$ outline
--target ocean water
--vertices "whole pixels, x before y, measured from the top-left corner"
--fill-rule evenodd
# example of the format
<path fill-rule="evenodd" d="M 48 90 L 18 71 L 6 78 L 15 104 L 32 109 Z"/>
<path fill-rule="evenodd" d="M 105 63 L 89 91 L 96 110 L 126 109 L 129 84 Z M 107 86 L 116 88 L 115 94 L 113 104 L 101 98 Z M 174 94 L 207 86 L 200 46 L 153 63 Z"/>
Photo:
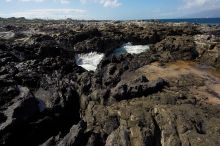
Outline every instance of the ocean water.
<path fill-rule="evenodd" d="M 95 71 L 98 65 L 101 61 L 103 59 L 104 55 L 103 53 L 91 52 L 90 53 L 84 54 L 78 54 L 75 56 L 76 64 L 89 71 Z"/>
<path fill-rule="evenodd" d="M 187 19 L 159 19 L 159 21 L 164 22 L 172 22 L 176 23 L 183 22 L 194 23 L 203 24 L 216 25 L 220 25 L 220 18 L 191 18 Z"/>
<path fill-rule="evenodd" d="M 128 53 L 131 54 L 139 54 L 146 51 L 150 48 L 148 45 L 133 45 L 130 43 L 128 43 L 126 44 L 121 47 L 114 50 L 113 54 L 117 56 L 119 56 L 119 55 Z"/>

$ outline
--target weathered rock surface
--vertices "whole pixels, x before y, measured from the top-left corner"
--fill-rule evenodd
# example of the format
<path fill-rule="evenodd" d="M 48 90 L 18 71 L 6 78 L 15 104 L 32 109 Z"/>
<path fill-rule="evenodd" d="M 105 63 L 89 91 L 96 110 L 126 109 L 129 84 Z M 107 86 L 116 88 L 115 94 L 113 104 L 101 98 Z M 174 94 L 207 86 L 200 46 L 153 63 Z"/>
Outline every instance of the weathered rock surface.
<path fill-rule="evenodd" d="M 195 59 L 198 55 L 198 53 L 196 50 L 196 48 L 192 37 L 190 36 L 169 36 L 163 40 L 155 45 L 155 52 L 161 52 L 161 59 L 168 60 L 168 61 L 177 60 L 191 60 Z"/>
<path fill-rule="evenodd" d="M 182 23 L 136 22 L 109 22 L 63 21 L 43 21 L 35 22 L 31 20 L 15 20 L 1 22 L 0 29 L 0 145 L 57 146 L 158 146 L 189 146 L 206 145 L 219 146 L 220 126 L 220 74 L 219 70 L 220 66 L 219 46 L 220 40 L 220 26 L 213 26 Z M 100 63 L 95 71 L 87 71 L 77 65 L 74 58 L 76 53 L 102 52 L 106 56 Z M 140 54 L 125 54 L 118 56 L 112 54 L 113 50 L 128 42 L 139 45 L 149 45 L 151 49 Z M 12 22 L 16 21 L 16 25 Z"/>

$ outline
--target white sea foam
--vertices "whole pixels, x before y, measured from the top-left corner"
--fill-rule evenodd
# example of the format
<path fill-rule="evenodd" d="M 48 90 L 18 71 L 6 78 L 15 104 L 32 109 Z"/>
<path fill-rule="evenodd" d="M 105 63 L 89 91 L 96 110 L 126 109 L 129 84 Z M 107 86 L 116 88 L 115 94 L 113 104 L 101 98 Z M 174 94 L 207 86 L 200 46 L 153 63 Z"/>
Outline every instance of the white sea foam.
<path fill-rule="evenodd" d="M 104 56 L 104 54 L 95 52 L 89 52 L 91 53 L 83 54 L 78 54 L 75 56 L 76 62 L 77 65 L 80 66 L 89 71 L 95 71 L 99 63 L 100 63 Z M 149 48 L 149 46 L 147 45 L 133 45 L 130 43 L 128 43 L 126 44 L 120 48 L 115 49 L 113 53 L 113 54 L 118 55 L 129 53 L 130 54 L 139 54 L 148 50 Z"/>
<path fill-rule="evenodd" d="M 89 71 L 95 71 L 99 63 L 100 63 L 104 56 L 104 54 L 100 53 L 100 54 L 96 52 L 90 52 L 92 53 L 84 54 L 78 54 L 75 56 L 76 62 L 77 65 L 80 66 Z"/>
<path fill-rule="evenodd" d="M 120 48 L 115 49 L 115 52 L 114 50 L 113 54 L 118 55 L 129 53 L 130 54 L 139 54 L 146 51 L 150 49 L 149 45 L 133 45 L 130 43 L 128 43 L 126 44 Z"/>

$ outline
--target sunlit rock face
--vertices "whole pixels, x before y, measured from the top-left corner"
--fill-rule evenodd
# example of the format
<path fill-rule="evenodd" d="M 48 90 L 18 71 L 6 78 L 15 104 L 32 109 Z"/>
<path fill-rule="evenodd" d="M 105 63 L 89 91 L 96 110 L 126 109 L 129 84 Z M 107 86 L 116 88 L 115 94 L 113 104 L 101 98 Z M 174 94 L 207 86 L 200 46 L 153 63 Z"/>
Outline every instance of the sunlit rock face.
<path fill-rule="evenodd" d="M 149 45 L 133 45 L 130 43 L 128 43 L 124 45 L 120 48 L 115 49 L 113 53 L 113 54 L 118 55 L 129 53 L 130 54 L 139 54 L 148 50 L 149 49 L 150 49 Z"/>
<path fill-rule="evenodd" d="M 80 66 L 89 71 L 95 71 L 98 65 L 103 58 L 104 56 L 104 54 L 100 53 L 100 54 L 96 52 L 90 52 L 92 53 L 82 54 L 77 54 L 75 57 L 77 65 Z"/>
<path fill-rule="evenodd" d="M 15 35 L 16 34 L 10 31 L 6 31 L 8 32 L 0 32 L 0 38 L 6 39 L 10 39 L 14 37 Z"/>

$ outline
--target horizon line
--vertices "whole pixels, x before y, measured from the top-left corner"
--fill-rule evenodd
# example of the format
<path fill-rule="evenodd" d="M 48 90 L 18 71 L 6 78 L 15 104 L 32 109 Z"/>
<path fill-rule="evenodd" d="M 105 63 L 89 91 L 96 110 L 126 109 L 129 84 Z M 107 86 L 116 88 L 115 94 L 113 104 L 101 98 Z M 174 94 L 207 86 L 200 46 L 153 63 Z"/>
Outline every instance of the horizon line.
<path fill-rule="evenodd" d="M 181 20 L 188 19 L 220 19 L 220 17 L 188 17 L 166 18 L 149 18 L 137 19 L 139 18 L 135 19 L 87 19 L 71 18 L 58 18 L 60 19 L 52 18 L 34 18 L 18 17 L 0 17 L 0 19 L 18 19 L 33 20 L 39 20 L 50 21 L 54 20 L 55 21 L 62 20 L 66 20 L 70 19 L 68 20 L 81 21 L 138 21 L 153 20 L 172 20 L 183 19 Z"/>

